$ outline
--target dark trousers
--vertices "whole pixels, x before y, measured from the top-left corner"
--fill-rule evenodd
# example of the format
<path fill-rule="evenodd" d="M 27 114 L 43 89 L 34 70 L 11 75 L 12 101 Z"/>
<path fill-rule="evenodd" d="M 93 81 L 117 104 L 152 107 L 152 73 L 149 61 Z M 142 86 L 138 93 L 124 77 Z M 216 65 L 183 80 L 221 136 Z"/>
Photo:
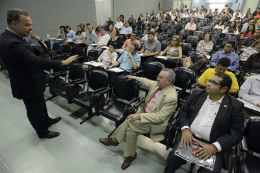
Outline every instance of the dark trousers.
<path fill-rule="evenodd" d="M 154 60 L 154 56 L 149 56 L 145 57 L 141 57 L 141 65 L 143 68 L 144 70 L 146 66 L 149 62 L 155 61 Z"/>
<path fill-rule="evenodd" d="M 174 146 L 172 151 L 169 154 L 166 162 L 166 166 L 164 172 L 165 173 L 173 173 L 177 170 L 184 164 L 186 164 L 186 161 L 183 159 L 175 155 L 175 152 L 177 148 L 180 141 L 180 140 L 178 140 L 177 140 Z M 215 170 L 211 171 L 208 169 L 201 167 L 199 168 L 197 172 L 200 173 L 220 173 L 221 169 L 222 171 L 222 166 L 224 165 L 224 161 L 222 157 L 217 153 L 216 157 L 215 166 L 214 164 L 214 169 Z M 176 136 L 179 136 L 179 139 L 180 139 L 181 135 L 181 133 L 180 133 Z"/>
<path fill-rule="evenodd" d="M 30 100 L 23 100 L 27 111 L 27 116 L 31 124 L 35 130 L 38 135 L 45 135 L 49 133 L 48 126 L 51 122 L 52 120 L 48 115 L 46 104 L 45 100 L 43 95 L 42 95 Z"/>
<path fill-rule="evenodd" d="M 175 68 L 177 63 L 176 62 L 175 60 L 171 59 L 166 59 L 168 60 L 164 60 L 162 63 L 166 66 L 164 67 L 174 69 Z"/>

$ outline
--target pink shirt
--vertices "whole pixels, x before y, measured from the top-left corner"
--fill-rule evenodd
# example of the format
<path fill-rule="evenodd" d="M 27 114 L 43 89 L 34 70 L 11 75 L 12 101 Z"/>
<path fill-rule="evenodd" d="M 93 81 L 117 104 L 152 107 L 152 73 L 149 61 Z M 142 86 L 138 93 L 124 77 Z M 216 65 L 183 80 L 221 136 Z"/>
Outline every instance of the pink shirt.
<path fill-rule="evenodd" d="M 196 29 L 196 24 L 195 23 L 191 24 L 192 23 L 187 23 L 185 27 L 185 29 L 191 29 L 195 31 Z"/>
<path fill-rule="evenodd" d="M 168 86 L 164 88 L 157 91 L 151 99 L 147 105 L 145 109 L 145 113 L 151 113 L 154 106 L 156 102 L 160 97 L 167 89 L 171 87 L 172 86 Z"/>

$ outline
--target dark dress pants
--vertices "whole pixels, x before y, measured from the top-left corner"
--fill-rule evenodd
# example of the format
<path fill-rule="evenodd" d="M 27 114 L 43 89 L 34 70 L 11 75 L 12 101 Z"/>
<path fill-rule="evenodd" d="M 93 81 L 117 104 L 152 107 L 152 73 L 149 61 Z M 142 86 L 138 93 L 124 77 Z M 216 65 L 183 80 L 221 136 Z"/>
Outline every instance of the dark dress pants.
<path fill-rule="evenodd" d="M 166 162 L 166 166 L 164 172 L 165 173 L 173 173 L 177 170 L 184 164 L 186 164 L 186 161 L 183 159 L 175 155 L 175 151 L 177 148 L 181 138 L 181 133 L 178 133 L 177 135 L 177 139 L 178 139 L 175 144 L 172 151 L 169 154 Z M 211 171 L 208 169 L 201 167 L 199 168 L 197 172 L 200 173 L 220 173 L 221 169 L 222 171 L 222 167 L 224 163 L 224 162 L 223 158 L 217 153 L 216 161 L 214 166 L 214 170 L 212 171 Z"/>
<path fill-rule="evenodd" d="M 43 94 L 31 100 L 23 100 L 27 111 L 27 116 L 31 124 L 35 130 L 38 135 L 45 135 L 49 133 L 48 126 L 51 122 L 52 120 L 48 115 L 46 104 Z"/>
<path fill-rule="evenodd" d="M 154 56 L 148 56 L 144 57 L 141 57 L 141 65 L 143 68 L 144 70 L 146 66 L 149 62 L 155 61 L 154 60 Z"/>
<path fill-rule="evenodd" d="M 166 59 L 168 60 L 164 60 L 162 63 L 166 66 L 164 67 L 174 69 L 175 68 L 177 63 L 176 62 L 175 60 L 171 59 Z"/>

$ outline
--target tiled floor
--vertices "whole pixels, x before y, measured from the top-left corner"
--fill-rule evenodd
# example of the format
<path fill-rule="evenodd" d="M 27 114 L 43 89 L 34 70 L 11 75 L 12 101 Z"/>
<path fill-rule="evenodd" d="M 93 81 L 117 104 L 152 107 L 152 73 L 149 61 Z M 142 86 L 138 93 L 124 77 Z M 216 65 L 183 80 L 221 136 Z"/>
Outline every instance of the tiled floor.
<path fill-rule="evenodd" d="M 39 139 L 30 124 L 26 116 L 25 108 L 22 101 L 12 98 L 9 80 L 5 78 L 7 71 L 0 71 L 0 115 L 1 119 L 0 124 L 0 155 L 14 173 L 84 173 L 88 172 L 95 173 L 105 172 L 109 173 L 128 172 L 142 173 L 146 172 L 153 173 L 159 173 L 163 172 L 165 165 L 167 156 L 170 150 L 166 150 L 164 145 L 158 143 L 154 143 L 148 138 L 141 136 L 139 137 L 137 151 L 138 157 L 126 171 L 121 170 L 121 165 L 124 159 L 123 154 L 125 143 L 121 143 L 118 147 L 105 147 L 98 142 L 99 137 L 106 137 L 114 128 L 114 123 L 100 116 L 96 116 L 82 125 L 79 124 L 81 119 L 76 120 L 67 115 L 80 108 L 73 104 L 69 105 L 64 98 L 57 97 L 47 102 L 48 111 L 50 116 L 54 118 L 61 116 L 62 118 L 61 122 L 52 126 L 49 130 L 57 131 L 61 133 L 59 137 L 52 139 Z M 187 164 L 177 171 L 177 173 L 184 173 L 189 168 L 189 164 Z M 50 96 L 47 89 L 45 93 L 46 98 Z"/>

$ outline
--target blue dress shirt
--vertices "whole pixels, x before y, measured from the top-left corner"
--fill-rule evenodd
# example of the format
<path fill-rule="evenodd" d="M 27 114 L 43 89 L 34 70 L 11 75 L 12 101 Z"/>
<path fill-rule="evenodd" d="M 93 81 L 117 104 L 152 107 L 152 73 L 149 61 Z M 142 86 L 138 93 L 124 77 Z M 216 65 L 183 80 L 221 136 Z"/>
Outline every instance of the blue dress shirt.
<path fill-rule="evenodd" d="M 120 66 L 119 68 L 123 69 L 128 72 L 130 73 L 133 69 L 133 68 L 132 64 L 131 59 L 128 55 L 128 52 L 124 52 L 120 57 L 118 60 L 119 64 L 120 62 Z M 133 56 L 134 59 L 137 66 L 139 67 L 140 65 L 141 59 L 140 57 L 136 52 Z"/>
<path fill-rule="evenodd" d="M 234 70 L 238 69 L 239 65 L 239 58 L 238 54 L 231 52 L 230 54 L 226 54 L 225 51 L 219 51 L 215 53 L 210 62 L 210 65 L 214 67 L 216 67 L 216 65 L 220 58 L 225 57 L 229 58 L 231 61 L 230 66 L 227 68 L 230 69 Z"/>
<path fill-rule="evenodd" d="M 120 31 L 120 34 L 124 34 L 129 33 L 131 34 L 132 32 L 132 28 L 130 26 L 126 28 L 124 25 Z"/>
<path fill-rule="evenodd" d="M 66 34 L 67 39 L 71 39 L 73 42 L 75 39 L 75 33 L 72 29 L 70 32 Z"/>

